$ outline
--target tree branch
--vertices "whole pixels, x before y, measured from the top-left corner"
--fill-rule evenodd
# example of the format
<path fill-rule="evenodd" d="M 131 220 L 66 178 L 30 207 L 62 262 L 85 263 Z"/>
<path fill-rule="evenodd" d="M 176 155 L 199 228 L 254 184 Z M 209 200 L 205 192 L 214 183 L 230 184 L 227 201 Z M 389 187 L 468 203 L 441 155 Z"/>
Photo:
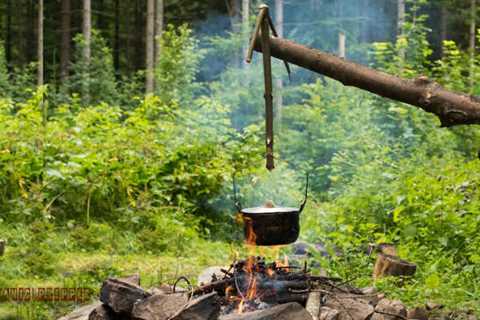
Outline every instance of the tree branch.
<path fill-rule="evenodd" d="M 410 80 L 404 79 L 375 70 L 315 49 L 312 49 L 284 39 L 271 37 L 271 52 L 272 56 L 334 79 L 347 86 L 353 86 L 365 90 L 383 97 L 406 103 L 420 108 L 427 112 L 435 114 L 440 119 L 442 127 L 449 127 L 457 125 L 480 124 L 480 99 L 466 94 L 453 92 L 445 89 L 438 84 L 423 76 Z M 255 42 L 255 51 L 262 52 L 259 38 Z"/>

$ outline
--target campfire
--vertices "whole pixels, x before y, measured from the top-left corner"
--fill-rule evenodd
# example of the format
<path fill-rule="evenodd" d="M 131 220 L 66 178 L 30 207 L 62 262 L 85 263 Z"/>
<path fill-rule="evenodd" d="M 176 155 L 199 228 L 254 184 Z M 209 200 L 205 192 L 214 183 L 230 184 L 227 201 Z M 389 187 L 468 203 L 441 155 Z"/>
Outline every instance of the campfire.
<path fill-rule="evenodd" d="M 244 319 L 265 320 L 271 319 L 298 320 L 403 320 L 410 319 L 410 313 L 413 319 L 427 320 L 418 316 L 425 310 L 416 308 L 409 313 L 401 302 L 385 299 L 384 295 L 371 288 L 358 289 L 352 286 L 342 279 L 320 275 L 313 275 L 306 260 L 300 262 L 285 255 L 280 259 L 269 261 L 264 257 L 251 254 L 245 259 L 236 259 L 226 268 L 220 268 L 211 274 L 208 280 L 194 287 L 186 277 L 181 277 L 171 285 L 164 285 L 147 291 L 140 287 L 140 277 L 133 277 L 118 279 L 108 279 L 103 283 L 100 294 L 101 305 L 95 306 L 89 316 L 88 320 L 123 319 L 152 320 L 240 320 Z M 248 217 L 245 221 L 246 233 L 246 245 L 250 253 L 262 252 L 256 244 L 256 235 Z M 384 258 L 383 254 L 379 252 L 379 257 Z"/>

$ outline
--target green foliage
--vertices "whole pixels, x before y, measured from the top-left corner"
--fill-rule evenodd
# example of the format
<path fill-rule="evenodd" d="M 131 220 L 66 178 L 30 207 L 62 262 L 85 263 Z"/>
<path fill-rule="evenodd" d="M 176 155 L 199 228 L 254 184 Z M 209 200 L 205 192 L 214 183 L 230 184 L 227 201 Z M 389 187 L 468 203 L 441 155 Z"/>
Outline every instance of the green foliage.
<path fill-rule="evenodd" d="M 452 307 L 478 308 L 479 218 L 479 161 L 475 159 L 480 148 L 478 127 L 441 129 L 437 119 L 423 111 L 344 87 L 333 81 L 321 79 L 302 86 L 285 88 L 281 122 L 276 123 L 278 167 L 273 173 L 257 169 L 263 165 L 263 86 L 259 63 L 248 68 L 232 66 L 207 85 L 195 80 L 204 53 L 189 28 L 169 26 L 161 39 L 162 53 L 156 72 L 157 93 L 143 98 L 142 74 L 115 80 L 110 51 L 99 35 L 94 33 L 91 65 L 82 60 L 83 37 L 77 36 L 76 59 L 69 85 L 69 96 L 59 88 L 60 98 L 51 87 L 33 91 L 33 67 L 6 80 L 13 93 L 0 101 L 0 233 L 14 250 L 1 259 L 0 286 L 8 286 L 15 277 L 42 279 L 56 277 L 62 268 L 62 254 L 106 254 L 110 259 L 85 267 L 73 276 L 95 288 L 106 276 L 122 274 L 122 266 L 111 261 L 115 255 L 151 255 L 155 258 L 195 256 L 195 263 L 211 264 L 214 255 L 226 260 L 227 245 L 204 242 L 210 240 L 234 241 L 241 238 L 232 210 L 231 176 L 237 174 L 243 204 L 260 205 L 267 199 L 281 205 L 297 206 L 301 199 L 305 173 L 310 172 L 312 196 L 302 220 L 302 237 L 308 241 L 324 243 L 331 258 L 314 257 L 332 273 L 347 279 L 357 277 L 357 285 L 370 285 L 372 258 L 365 255 L 363 248 L 370 242 L 392 242 L 398 245 L 401 256 L 419 264 L 418 274 L 400 287 L 393 278 L 380 281 L 374 285 L 411 304 L 435 299 Z M 388 72 L 412 78 L 423 74 L 454 90 L 477 92 L 479 57 L 475 56 L 472 65 L 467 54 L 452 41 L 444 43 L 443 59 L 432 62 L 425 19 L 418 8 L 426 1 L 414 1 L 403 34 L 395 43 L 376 43 L 371 50 L 371 65 Z M 238 39 L 232 37 L 227 40 L 214 39 L 210 53 L 239 47 Z M 275 64 L 275 75 L 284 72 Z"/>
<path fill-rule="evenodd" d="M 106 42 L 96 30 L 93 30 L 91 40 L 91 57 L 90 61 L 86 61 L 83 51 L 85 47 L 85 40 L 82 34 L 77 34 L 74 39 L 75 45 L 75 62 L 72 66 L 72 74 L 65 89 L 72 94 L 78 94 L 84 105 L 92 104 L 96 104 L 100 102 L 114 103 L 117 96 L 117 88 L 111 51 L 106 44 Z"/>
<path fill-rule="evenodd" d="M 166 29 L 162 34 L 162 38 L 156 41 L 160 41 L 161 50 L 161 54 L 157 62 L 155 82 L 156 81 L 157 94 L 165 101 L 179 100 L 187 102 L 192 100 L 194 92 L 197 86 L 194 82 L 199 66 L 200 61 L 203 55 L 202 51 L 198 47 L 198 41 L 191 36 L 192 31 L 185 25 L 181 26 L 177 28 L 172 25 L 168 25 Z"/>
<path fill-rule="evenodd" d="M 7 61 L 6 63 L 4 48 L 3 43 L 0 42 L 0 98 L 6 98 L 10 97 L 11 93 L 11 90 L 9 80 L 9 76 L 7 68 Z"/>

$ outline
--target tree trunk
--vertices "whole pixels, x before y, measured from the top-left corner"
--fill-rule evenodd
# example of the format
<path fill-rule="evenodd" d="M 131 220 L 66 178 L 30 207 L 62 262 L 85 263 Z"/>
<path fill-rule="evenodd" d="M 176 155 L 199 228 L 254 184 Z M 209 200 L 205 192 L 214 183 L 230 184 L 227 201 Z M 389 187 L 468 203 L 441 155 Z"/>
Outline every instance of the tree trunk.
<path fill-rule="evenodd" d="M 245 60 L 248 50 L 248 36 L 249 30 L 250 4 L 250 0 L 242 0 L 242 29 L 243 41 L 244 43 L 242 56 L 243 66 L 245 68 L 247 64 Z"/>
<path fill-rule="evenodd" d="M 11 35 L 12 29 L 11 31 L 12 21 L 12 5 L 11 0 L 7 0 L 6 3 L 6 13 L 5 11 L 6 17 L 5 21 L 6 25 L 5 28 L 6 32 L 5 39 L 6 39 L 5 44 L 5 55 L 9 71 L 11 71 L 11 63 L 12 57 L 11 52 L 12 52 L 11 48 L 12 46 Z"/>
<path fill-rule="evenodd" d="M 338 39 L 338 56 L 343 59 L 346 58 L 346 36 L 344 32 L 339 32 Z"/>
<path fill-rule="evenodd" d="M 117 75 L 119 74 L 120 64 L 120 13 L 119 0 L 115 0 L 114 5 L 114 16 L 115 14 L 114 23 L 114 67 Z"/>
<path fill-rule="evenodd" d="M 82 30 L 84 38 L 85 44 L 83 53 L 85 61 L 88 65 L 90 63 L 91 55 L 91 4 L 91 0 L 83 0 L 83 21 Z"/>
<path fill-rule="evenodd" d="M 27 13 L 25 16 L 25 20 L 23 24 L 25 29 L 26 41 L 26 45 L 25 45 L 28 56 L 27 57 L 27 61 L 34 61 L 37 56 L 37 52 L 35 46 L 31 45 L 31 44 L 35 43 L 36 39 L 35 33 L 31 31 L 38 29 L 36 25 L 37 21 L 36 17 L 37 15 L 36 5 L 37 1 L 35 0 L 28 0 Z"/>
<path fill-rule="evenodd" d="M 405 13 L 405 9 L 406 3 L 405 5 L 405 0 L 398 0 L 397 15 L 397 39 L 404 37 L 404 33 Z M 405 58 L 405 51 L 402 47 L 399 51 L 399 55 L 402 62 Z"/>
<path fill-rule="evenodd" d="M 145 33 L 145 25 L 143 15 L 144 17 L 144 8 L 143 4 L 146 2 L 143 0 L 134 0 L 135 2 L 134 11 L 135 9 L 134 17 L 135 15 L 134 24 L 135 26 L 132 34 L 129 36 L 133 38 L 134 49 L 133 52 L 134 69 L 136 70 L 145 69 L 145 52 L 144 47 L 145 49 L 144 41 L 145 37 L 136 35 L 141 35 Z"/>
<path fill-rule="evenodd" d="M 155 22 L 156 20 L 155 37 L 156 48 L 155 57 L 155 69 L 157 68 L 161 55 L 162 48 L 161 43 L 161 38 L 163 33 L 164 27 L 164 0 L 157 0 L 156 3 L 156 17 Z"/>
<path fill-rule="evenodd" d="M 474 84 L 475 70 L 475 63 L 476 29 L 476 0 L 471 0 L 471 6 L 470 13 L 471 13 L 470 20 L 470 33 L 469 42 L 470 64 L 470 73 L 469 82 L 470 92 L 472 92 Z"/>
<path fill-rule="evenodd" d="M 447 5 L 444 1 L 440 4 L 441 6 L 441 10 L 440 14 L 441 18 L 440 25 L 440 44 L 441 56 L 443 57 L 444 53 L 443 48 L 444 43 L 448 38 L 448 14 Z"/>
<path fill-rule="evenodd" d="M 61 19 L 61 41 L 60 64 L 60 79 L 63 83 L 68 77 L 69 73 L 69 69 L 71 46 L 71 0 L 62 0 Z"/>
<path fill-rule="evenodd" d="M 275 82 L 277 91 L 276 96 L 276 106 L 278 126 L 278 131 L 280 134 L 282 130 L 283 106 L 283 82 L 281 78 L 277 78 Z M 284 0 L 275 0 L 275 23 L 277 31 L 279 38 L 284 36 Z"/>
<path fill-rule="evenodd" d="M 37 51 L 38 63 L 37 82 L 38 86 L 42 86 L 44 83 L 44 40 L 43 36 L 44 30 L 43 26 L 44 18 L 43 12 L 44 8 L 44 0 L 38 0 L 38 20 Z"/>
<path fill-rule="evenodd" d="M 446 90 L 439 85 L 425 77 L 409 80 L 404 79 L 384 73 L 314 49 L 309 48 L 281 38 L 270 38 L 271 55 L 277 58 L 324 75 L 339 81 L 347 86 L 354 86 L 378 95 L 415 106 L 434 114 L 439 118 L 443 127 L 447 127 L 465 124 L 480 124 L 480 99 Z M 255 50 L 261 52 L 261 46 L 260 37 L 255 40 Z"/>
<path fill-rule="evenodd" d="M 442 3 L 441 8 L 441 30 L 440 35 L 441 43 L 441 47 L 443 47 L 443 42 L 448 39 L 448 12 L 447 7 L 445 3 Z"/>
<path fill-rule="evenodd" d="M 104 0 L 96 0 L 97 4 L 97 18 L 96 29 L 100 31 L 105 30 L 106 26 L 105 19 L 104 14 L 105 16 L 105 4 Z"/>
<path fill-rule="evenodd" d="M 147 95 L 153 93 L 154 85 L 154 39 L 154 28 L 155 4 L 154 0 L 147 0 L 147 8 L 146 31 L 146 37 L 145 41 L 146 45 L 146 80 L 145 86 Z"/>
<path fill-rule="evenodd" d="M 397 37 L 402 36 L 403 34 L 403 28 L 405 21 L 405 9 L 406 3 L 405 5 L 405 0 L 398 0 L 397 7 Z"/>

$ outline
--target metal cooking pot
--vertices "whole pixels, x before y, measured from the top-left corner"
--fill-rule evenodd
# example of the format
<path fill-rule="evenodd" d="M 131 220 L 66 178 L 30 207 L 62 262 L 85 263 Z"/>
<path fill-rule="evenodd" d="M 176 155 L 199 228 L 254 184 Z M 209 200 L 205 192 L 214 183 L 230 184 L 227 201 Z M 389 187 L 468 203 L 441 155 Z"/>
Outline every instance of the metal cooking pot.
<path fill-rule="evenodd" d="M 306 177 L 305 197 L 299 208 L 291 207 L 260 207 L 246 208 L 242 209 L 240 204 L 237 200 L 237 195 L 235 179 L 233 185 L 235 206 L 242 215 L 244 226 L 244 232 L 246 240 L 248 244 L 263 246 L 283 245 L 292 243 L 296 241 L 300 233 L 299 217 L 305 206 L 308 196 L 308 173 Z"/>

